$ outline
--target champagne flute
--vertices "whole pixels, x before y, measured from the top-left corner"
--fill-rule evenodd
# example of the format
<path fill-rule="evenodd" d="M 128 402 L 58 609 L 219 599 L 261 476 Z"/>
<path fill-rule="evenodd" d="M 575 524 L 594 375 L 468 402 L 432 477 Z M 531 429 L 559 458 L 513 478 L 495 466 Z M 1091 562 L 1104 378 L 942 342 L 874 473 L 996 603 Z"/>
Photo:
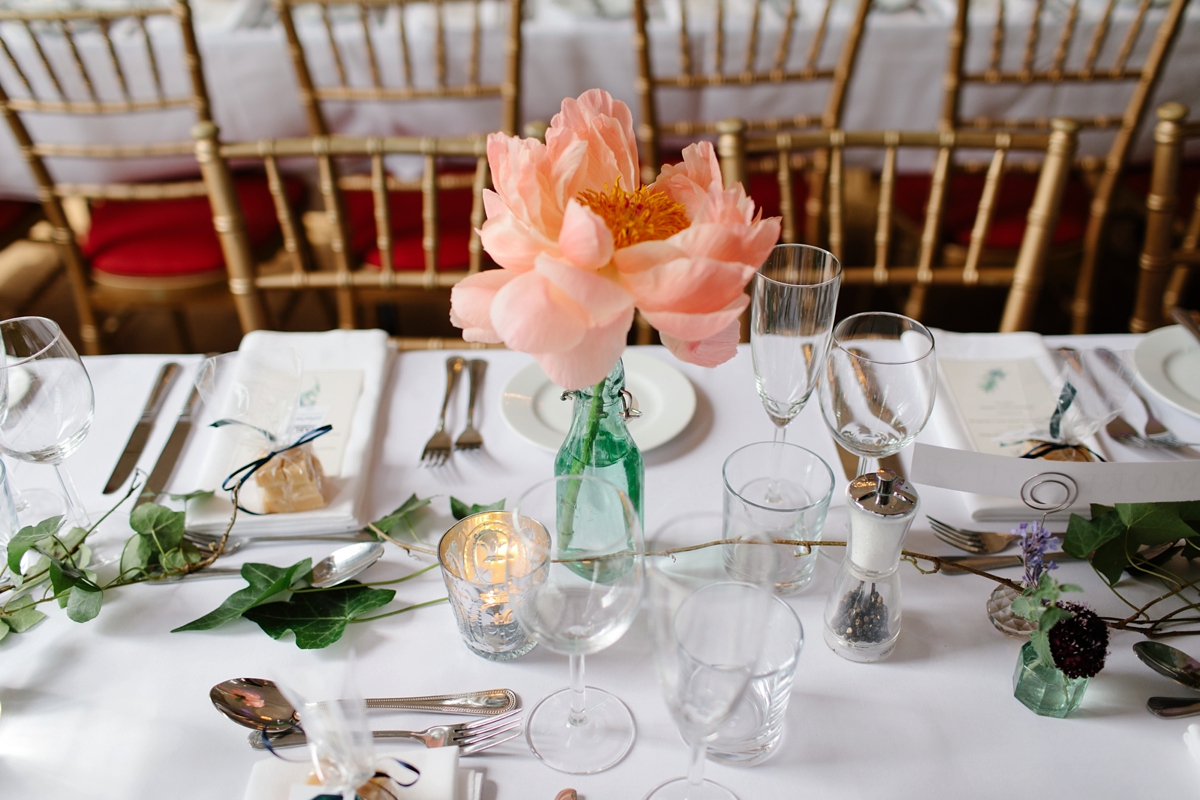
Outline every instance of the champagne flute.
<path fill-rule="evenodd" d="M 821 385 L 820 400 L 825 422 L 839 444 L 859 458 L 858 475 L 868 473 L 869 461 L 895 454 L 914 441 L 928 421 L 936 396 L 937 368 L 933 335 L 924 325 L 901 315 L 881 312 L 868 312 L 846 318 L 835 327 L 826 366 L 826 379 Z"/>
<path fill-rule="evenodd" d="M 781 442 L 786 439 L 786 427 L 802 410 L 820 379 L 820 371 L 825 362 L 841 280 L 841 266 L 837 258 L 826 251 L 806 245 L 784 244 L 776 246 L 755 277 L 751 317 L 751 348 L 758 391 L 768 416 L 775 425 L 775 440 Z"/>
<path fill-rule="evenodd" d="M 519 547 L 509 547 L 507 592 L 518 622 L 531 639 L 553 651 L 570 656 L 570 686 L 542 698 L 526 721 L 526 738 L 533 753 L 551 768 L 576 775 L 603 771 L 619 762 L 631 747 L 635 734 L 634 718 L 626 705 L 613 694 L 584 684 L 584 655 L 602 650 L 619 640 L 634 620 L 642 595 L 644 547 L 639 517 L 628 496 L 612 483 L 595 476 L 563 475 L 532 486 L 517 502 L 512 514 Z"/>
<path fill-rule="evenodd" d="M 80 446 L 90 429 L 94 408 L 94 396 L 90 379 L 76 351 L 55 322 L 41 317 L 23 317 L 0 322 L 0 335 L 4 341 L 5 357 L 2 369 L 6 400 L 0 423 L 0 451 L 21 461 L 54 464 L 66 503 L 68 516 L 75 525 L 88 529 L 90 523 L 72 480 L 62 462 Z"/>

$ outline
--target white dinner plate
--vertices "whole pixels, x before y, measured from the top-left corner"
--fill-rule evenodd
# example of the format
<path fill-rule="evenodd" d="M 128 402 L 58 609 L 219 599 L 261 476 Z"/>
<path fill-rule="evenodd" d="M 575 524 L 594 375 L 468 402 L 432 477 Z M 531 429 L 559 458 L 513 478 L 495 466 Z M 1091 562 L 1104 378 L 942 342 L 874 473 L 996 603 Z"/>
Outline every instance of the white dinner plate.
<path fill-rule="evenodd" d="M 1190 416 L 1200 419 L 1200 344 L 1181 326 L 1176 325 L 1157 329 L 1144 337 L 1134 350 L 1134 361 L 1137 374 L 1148 389 L 1161 400 Z"/>
<path fill-rule="evenodd" d="M 627 350 L 623 355 L 627 388 L 633 395 L 643 415 L 628 422 L 630 432 L 639 449 L 645 452 L 668 442 L 685 429 L 694 414 L 696 403 L 695 391 L 689 380 L 676 368 L 656 358 L 634 350 Z M 573 410 L 573 400 L 561 400 L 562 389 L 554 384 L 535 361 L 515 374 L 504 388 L 501 413 L 513 431 L 535 445 L 551 452 L 557 452 L 570 426 Z"/>

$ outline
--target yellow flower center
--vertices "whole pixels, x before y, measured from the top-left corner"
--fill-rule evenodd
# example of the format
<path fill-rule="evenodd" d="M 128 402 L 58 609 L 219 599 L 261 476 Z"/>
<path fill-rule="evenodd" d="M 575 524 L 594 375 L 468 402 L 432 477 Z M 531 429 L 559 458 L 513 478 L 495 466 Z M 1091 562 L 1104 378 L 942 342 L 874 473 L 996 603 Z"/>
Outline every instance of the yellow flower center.
<path fill-rule="evenodd" d="M 644 241 L 663 240 L 688 227 L 690 223 L 685 207 L 664 193 L 652 190 L 646 185 L 632 192 L 621 187 L 619 178 L 614 186 L 600 191 L 588 190 L 580 193 L 576 199 L 603 219 L 614 239 L 614 245 L 618 250 Z"/>

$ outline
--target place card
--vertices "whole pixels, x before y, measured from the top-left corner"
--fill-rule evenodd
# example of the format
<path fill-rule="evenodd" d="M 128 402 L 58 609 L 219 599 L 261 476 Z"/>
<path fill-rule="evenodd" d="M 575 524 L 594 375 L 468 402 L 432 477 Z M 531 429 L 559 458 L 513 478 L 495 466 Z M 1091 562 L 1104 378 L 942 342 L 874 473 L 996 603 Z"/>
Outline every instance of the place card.
<path fill-rule="evenodd" d="M 362 370 L 320 370 L 303 372 L 301 379 L 301 390 L 287 436 L 288 444 L 310 430 L 326 424 L 332 425 L 332 430 L 311 442 L 314 452 L 320 459 L 325 475 L 339 476 L 351 426 L 361 392 L 364 378 Z"/>
<path fill-rule="evenodd" d="M 994 455 L 1020 455 L 1019 445 L 1033 432 L 1045 428 L 1056 401 L 1052 388 L 1038 362 L 1034 358 L 1011 359 L 976 359 L 964 360 L 943 358 L 938 363 L 944 382 L 953 397 L 953 406 L 974 450 Z"/>

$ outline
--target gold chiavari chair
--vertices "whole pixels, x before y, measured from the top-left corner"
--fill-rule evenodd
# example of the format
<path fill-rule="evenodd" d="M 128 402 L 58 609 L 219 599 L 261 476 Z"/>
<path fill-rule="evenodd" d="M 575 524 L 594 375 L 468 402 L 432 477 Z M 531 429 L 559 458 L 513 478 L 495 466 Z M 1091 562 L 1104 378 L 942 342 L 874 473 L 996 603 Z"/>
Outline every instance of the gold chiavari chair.
<path fill-rule="evenodd" d="M 112 174 L 112 161 L 130 160 L 133 173 L 165 175 L 195 174 L 194 145 L 188 140 L 110 144 L 36 141 L 30 131 L 101 130 L 139 118 L 140 130 L 154 131 L 173 113 L 192 114 L 181 126 L 210 118 L 210 105 L 187 0 L 172 0 L 169 6 L 112 10 L 0 11 L 0 108 L 33 174 L 40 202 L 69 280 L 80 321 L 83 350 L 91 354 L 103 352 L 102 334 L 115 332 L 122 318 L 137 308 L 169 309 L 173 314 L 184 352 L 192 350 L 183 309 L 199 303 L 228 303 L 224 266 L 203 182 L 197 179 L 148 182 L 69 182 L 57 178 L 60 163 L 87 160 L 100 175 Z M 239 175 L 234 186 L 247 210 L 249 241 L 256 250 L 270 246 L 279 235 L 263 178 Z M 86 233 L 74 230 L 63 205 L 73 197 L 82 201 L 91 222 Z M 171 66 L 159 58 L 173 47 L 180 48 L 185 81 L 180 87 Z M 85 118 L 86 124 L 63 118 Z"/>
<path fill-rule="evenodd" d="M 1089 0 L 1068 0 L 1057 34 L 1046 32 L 1047 23 L 1061 13 L 1050 0 L 1031 0 L 1032 16 L 1027 20 L 1012 12 L 1011 0 L 998 0 L 985 67 L 981 69 L 967 69 L 971 0 L 958 0 L 958 13 L 950 35 L 941 123 L 944 129 L 1047 130 L 1051 121 L 1043 117 L 997 117 L 966 112 L 966 91 L 974 89 L 1048 86 L 1061 95 L 1065 91 L 1088 98 L 1089 106 L 1113 97 L 1109 112 L 1098 109 L 1074 118 L 1084 131 L 1113 131 L 1113 138 L 1105 158 L 1080 160 L 1088 184 L 1070 192 L 1079 202 L 1068 202 L 1064 229 L 1056 238 L 1080 241 L 1081 250 L 1072 311 L 1072 332 L 1085 334 L 1089 324 L 1092 290 L 1105 226 L 1131 146 L 1179 29 L 1188 0 L 1172 0 L 1160 9 L 1154 0 L 1141 0 L 1118 44 L 1112 34 L 1125 21 L 1116 16 L 1117 0 L 1094 6 L 1101 14 L 1093 21 L 1084 13 Z M 916 286 L 910 299 L 909 310 L 919 313 L 924 300 L 924 287 Z M 1138 64 L 1135 55 L 1146 34 L 1151 37 L 1144 57 Z M 987 244 L 1002 248 L 1011 245 L 1011 241 L 998 240 Z M 1092 22 L 1090 39 L 1078 34 Z M 1019 224 L 1004 226 L 1006 230 L 1019 230 Z"/>
<path fill-rule="evenodd" d="M 1146 236 L 1140 260 L 1140 273 L 1134 311 L 1130 324 L 1131 332 L 1142 333 L 1164 325 L 1170 308 L 1179 304 L 1185 290 L 1190 271 L 1200 265 L 1200 190 L 1195 193 L 1190 214 L 1186 212 L 1180 189 L 1185 140 L 1200 139 L 1200 120 L 1187 121 L 1188 108 L 1180 103 L 1166 103 L 1157 110 L 1158 122 L 1154 130 L 1155 150 L 1150 189 L 1147 199 Z M 1183 233 L 1179 247 L 1175 248 L 1176 232 L 1182 225 Z"/>
<path fill-rule="evenodd" d="M 708 0 L 712 26 L 702 30 L 698 0 L 678 0 L 679 15 L 671 35 L 678 40 L 678 70 L 672 75 L 654 71 L 646 0 L 633 0 L 637 66 L 636 89 L 639 97 L 641 118 L 637 127 L 644 182 L 652 182 L 660 170 L 665 136 L 689 142 L 701 136 L 715 133 L 717 123 L 692 120 L 664 120 L 660 108 L 667 94 L 725 87 L 741 90 L 762 86 L 828 85 L 823 106 L 806 112 L 790 108 L 785 116 L 744 120 L 750 130 L 783 131 L 838 128 L 841 122 L 847 86 L 851 78 L 871 0 L 860 0 L 836 55 L 830 53 L 830 19 L 835 0 L 822 0 L 815 25 L 801 25 L 800 0 L 784 0 L 782 12 L 778 3 L 751 0 L 750 18 L 737 20 L 727 7 L 727 0 Z M 797 241 L 796 204 L 803 201 L 813 212 L 822 208 L 824 154 L 816 153 L 817 165 L 804 202 L 804 187 L 782 186 L 777 206 L 784 219 L 782 238 L 787 242 Z M 756 182 L 748 190 L 770 214 L 776 212 L 773 181 Z M 822 220 L 817 213 L 806 214 L 806 227 L 809 239 L 816 235 Z M 745 48 L 740 54 L 732 54 L 728 45 L 735 33 L 745 35 Z M 781 167 L 768 162 L 750 165 L 753 172 L 773 172 Z M 711 42 L 711 57 L 697 45 L 696 39 Z M 783 14 L 782 22 L 769 19 L 770 14 Z"/>
<path fill-rule="evenodd" d="M 826 212 L 829 222 L 827 239 L 819 242 L 843 261 L 843 285 L 909 285 L 1010 286 L 999 330 L 1008 332 L 1030 327 L 1053 231 L 1056 225 L 1076 145 L 1078 126 L 1070 120 L 1053 120 L 1051 133 L 985 132 L 981 131 L 881 132 L 833 131 L 747 135 L 745 123 L 737 119 L 721 122 L 718 146 L 725 184 L 746 180 L 748 159 L 769 155 L 792 167 L 809 168 L 812 152 L 827 149 L 830 153 Z M 966 263 L 960 267 L 938 265 L 945 182 L 935 176 L 928 200 L 915 264 L 893 266 L 897 164 L 901 151 L 934 151 L 936 165 L 951 161 L 959 151 L 991 151 L 986 181 L 976 213 Z M 1019 250 L 1011 267 L 983 266 L 980 258 L 993 221 L 993 213 L 1011 155 L 1024 152 L 1044 155 L 1033 202 Z M 882 155 L 874 241 L 874 263 L 869 266 L 847 265 L 845 174 L 846 152 L 856 158 Z"/>
<path fill-rule="evenodd" d="M 392 297 L 397 290 L 449 289 L 462 278 L 479 270 L 483 250 L 477 232 L 483 221 L 482 193 L 489 177 L 485 140 L 481 136 L 449 139 L 405 137 L 367 138 L 325 136 L 240 143 L 219 143 L 216 126 L 207 121 L 195 127 L 196 154 L 213 208 L 213 223 L 219 235 L 228 270 L 229 289 L 234 298 L 244 332 L 268 327 L 261 291 L 275 289 L 322 289 L 335 291 L 340 327 L 354 328 L 356 301 Z M 262 274 L 256 270 L 247 232 L 246 216 L 232 182 L 229 161 L 260 161 L 269 177 L 281 228 L 293 231 L 299 224 L 289 204 L 283 201 L 280 174 L 280 161 L 304 170 L 315 162 L 324 212 L 329 219 L 334 270 L 308 271 L 297 258 L 286 274 Z M 470 218 L 472 223 L 465 269 L 445 270 L 441 250 L 445 246 L 440 215 L 437 163 L 440 156 L 473 159 L 475 167 Z M 344 192 L 336 177 L 338 159 L 366 159 L 371 165 L 370 192 L 378 235 L 375 246 L 381 261 L 377 270 L 360 269 L 351 256 L 343 222 Z M 386 174 L 383 160 L 392 155 L 414 155 L 424 160 L 423 176 L 416 188 L 421 198 L 420 269 L 402 269 L 398 257 L 413 255 L 398 249 L 393 236 L 393 204 L 389 195 L 398 182 Z"/>

